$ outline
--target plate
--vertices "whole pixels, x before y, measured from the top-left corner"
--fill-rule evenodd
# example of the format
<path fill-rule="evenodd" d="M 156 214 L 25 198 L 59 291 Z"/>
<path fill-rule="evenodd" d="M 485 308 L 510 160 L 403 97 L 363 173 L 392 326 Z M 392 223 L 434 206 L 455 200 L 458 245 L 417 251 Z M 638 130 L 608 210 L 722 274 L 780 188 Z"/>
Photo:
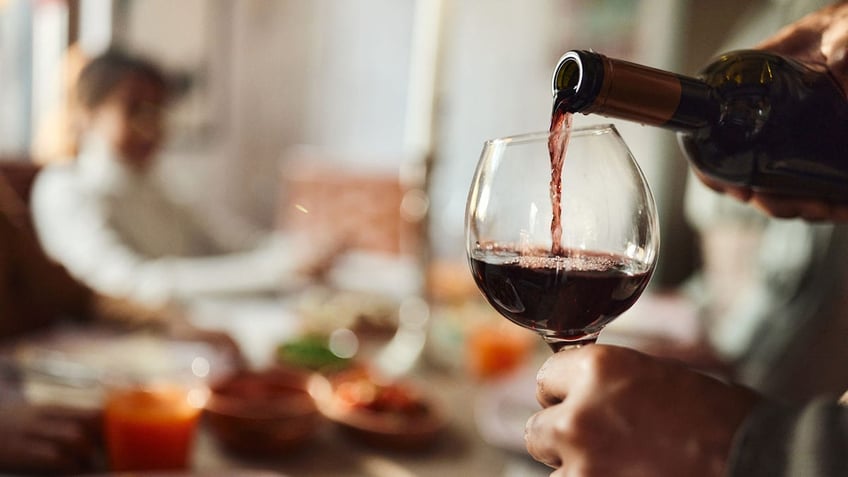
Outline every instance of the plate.
<path fill-rule="evenodd" d="M 442 405 L 431 396 L 425 393 L 422 387 L 409 380 L 393 379 L 383 379 L 375 373 L 364 368 L 358 368 L 342 372 L 330 377 L 323 386 L 314 386 L 311 390 L 322 413 L 356 440 L 376 447 L 403 450 L 425 449 L 434 443 L 447 426 L 447 421 Z"/>
<path fill-rule="evenodd" d="M 207 422 L 212 433 L 223 447 L 235 453 L 250 456 L 279 456 L 299 448 L 318 431 L 324 419 L 319 412 L 309 389 L 314 380 L 324 380 L 320 375 L 303 372 L 299 370 L 277 367 L 258 372 L 242 371 L 215 385 L 205 409 Z"/>
<path fill-rule="evenodd" d="M 40 404 L 57 404 L 84 407 L 98 407 L 102 405 L 104 379 L 116 375 L 168 373 L 186 371 L 211 383 L 229 374 L 238 366 L 228 351 L 204 342 L 177 340 L 146 332 L 120 332 L 98 328 L 67 327 L 18 342 L 10 354 L 21 372 L 23 392 L 29 401 Z"/>
<path fill-rule="evenodd" d="M 193 471 L 179 472 L 169 471 L 165 472 L 161 471 L 141 472 L 137 471 L 129 472 L 120 472 L 83 475 L 79 477 L 286 477 L 288 475 L 270 471 L 245 470 L 233 469 L 227 469 L 216 471 Z"/>

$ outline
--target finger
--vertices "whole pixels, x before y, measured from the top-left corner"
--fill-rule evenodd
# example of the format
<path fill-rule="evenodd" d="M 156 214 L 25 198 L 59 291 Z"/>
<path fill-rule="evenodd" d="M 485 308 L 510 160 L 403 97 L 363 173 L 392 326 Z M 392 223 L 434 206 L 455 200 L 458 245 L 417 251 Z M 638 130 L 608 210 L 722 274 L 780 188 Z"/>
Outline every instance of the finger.
<path fill-rule="evenodd" d="M 828 32 L 824 35 L 822 42 L 822 53 L 826 59 L 828 68 L 835 76 L 840 77 L 844 75 L 846 71 L 846 48 L 848 48 L 848 32 L 842 30 L 839 34 Z M 848 17 L 843 20 L 846 24 L 846 28 L 848 28 Z"/>
<path fill-rule="evenodd" d="M 813 26 L 793 26 L 789 31 L 778 35 L 758 45 L 757 48 L 786 56 L 791 57 L 808 65 L 823 65 L 825 61 L 824 56 L 821 51 L 821 30 Z"/>
<path fill-rule="evenodd" d="M 799 217 L 809 221 L 818 221 L 829 220 L 831 217 L 831 208 L 829 204 L 823 200 L 781 196 L 759 193 L 755 193 L 751 199 L 751 203 L 756 207 L 772 216 L 780 218 L 794 218 Z"/>
<path fill-rule="evenodd" d="M 564 400 L 580 375 L 580 359 L 588 347 L 583 347 L 572 349 L 564 349 L 556 353 L 545 362 L 537 373 L 537 382 L 536 397 L 538 402 L 544 407 L 554 405 Z"/>
<path fill-rule="evenodd" d="M 59 452 L 69 458 L 79 462 L 86 462 L 93 453 L 95 445 L 82 424 L 73 422 L 49 419 L 38 422 L 25 434 L 28 438 L 50 443 Z"/>
<path fill-rule="evenodd" d="M 524 436 L 526 449 L 531 456 L 538 461 L 553 468 L 559 467 L 563 461 L 561 451 L 570 447 L 565 435 L 558 435 L 556 428 L 558 417 L 562 412 L 560 408 L 555 406 L 540 411 L 530 417 L 525 426 Z"/>
<path fill-rule="evenodd" d="M 15 472 L 44 474 L 71 473 L 84 470 L 85 466 L 77 458 L 62 451 L 60 447 L 50 442 L 35 438 L 25 438 L 10 440 L 0 443 L 0 468 L 11 470 Z"/>
<path fill-rule="evenodd" d="M 714 180 L 708 176 L 701 173 L 701 171 L 696 168 L 692 168 L 693 171 L 698 180 L 712 190 L 719 193 L 724 193 L 724 184 Z"/>
<path fill-rule="evenodd" d="M 745 203 L 750 201 L 752 196 L 751 190 L 746 187 L 726 186 L 721 192 L 725 194 L 737 200 L 737 201 Z"/>
<path fill-rule="evenodd" d="M 618 348 L 610 346 L 594 344 L 593 345 L 561 350 L 549 358 L 542 366 L 537 374 L 537 388 L 536 393 L 537 401 L 544 407 L 555 405 L 565 400 L 568 395 L 573 393 L 598 371 L 598 363 L 604 361 L 609 354 L 618 352 Z"/>
<path fill-rule="evenodd" d="M 102 410 L 98 409 L 90 409 L 76 408 L 61 406 L 41 406 L 38 411 L 39 415 L 52 420 L 58 420 L 72 422 L 78 424 L 85 432 L 88 437 L 94 441 L 99 442 L 102 436 Z"/>
<path fill-rule="evenodd" d="M 567 398 L 591 399 L 593 395 L 601 390 L 609 391 L 627 382 L 634 369 L 649 370 L 658 360 L 641 352 L 628 348 L 612 345 L 594 344 L 573 349 L 566 349 L 558 352 L 546 361 L 537 375 L 537 399 L 543 407 L 547 407 L 563 401 Z"/>
<path fill-rule="evenodd" d="M 702 183 L 712 190 L 719 193 L 725 194 L 732 197 L 741 202 L 748 202 L 751 197 L 752 193 L 750 189 L 746 187 L 729 185 L 713 179 L 703 174 L 696 170 L 695 174 Z"/>
<path fill-rule="evenodd" d="M 95 409 L 89 409 L 56 405 L 42 405 L 35 408 L 35 411 L 40 415 L 44 417 L 71 420 L 86 420 L 91 419 L 99 415 L 100 411 Z"/>
<path fill-rule="evenodd" d="M 768 50 L 790 56 L 802 55 L 808 51 L 817 51 L 821 35 L 829 23 L 832 14 L 833 6 L 829 6 L 818 11 L 809 14 L 781 29 L 769 38 L 757 45 L 756 48 Z"/>
<path fill-rule="evenodd" d="M 826 31 L 823 36 L 821 48 L 828 69 L 834 78 L 838 81 L 844 92 L 848 86 L 848 8 L 843 8 L 833 20 L 833 26 Z"/>

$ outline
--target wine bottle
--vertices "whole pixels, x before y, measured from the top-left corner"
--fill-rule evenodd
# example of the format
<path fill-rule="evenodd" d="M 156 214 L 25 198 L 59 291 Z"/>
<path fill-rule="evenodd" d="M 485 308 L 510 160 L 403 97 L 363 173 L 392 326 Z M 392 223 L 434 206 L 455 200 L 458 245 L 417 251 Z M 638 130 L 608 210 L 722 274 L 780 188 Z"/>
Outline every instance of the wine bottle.
<path fill-rule="evenodd" d="M 837 202 L 848 202 L 848 102 L 838 83 L 827 73 L 814 70 L 798 62 L 766 51 L 742 50 L 722 54 L 695 78 L 607 57 L 591 51 L 573 50 L 562 56 L 553 74 L 554 112 L 595 114 L 634 121 L 677 131 L 680 146 L 692 165 L 702 174 L 725 184 L 748 187 L 760 192 L 819 198 Z"/>

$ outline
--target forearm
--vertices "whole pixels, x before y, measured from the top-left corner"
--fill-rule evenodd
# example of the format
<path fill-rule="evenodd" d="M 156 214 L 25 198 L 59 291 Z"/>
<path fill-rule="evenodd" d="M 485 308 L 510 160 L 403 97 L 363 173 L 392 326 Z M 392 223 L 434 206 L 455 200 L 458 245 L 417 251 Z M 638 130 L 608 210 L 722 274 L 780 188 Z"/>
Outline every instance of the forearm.
<path fill-rule="evenodd" d="M 88 317 L 93 321 L 106 324 L 124 326 L 133 328 L 140 327 L 156 329 L 165 329 L 171 321 L 182 320 L 182 315 L 174 308 L 162 306 L 158 307 L 147 306 L 127 299 L 100 294 L 93 294 Z"/>
<path fill-rule="evenodd" d="M 848 408 L 839 405 L 833 400 L 820 399 L 801 407 L 790 407 L 771 402 L 760 405 L 747 419 L 736 436 L 728 467 L 727 477 L 825 477 L 841 475 L 848 475 Z"/>

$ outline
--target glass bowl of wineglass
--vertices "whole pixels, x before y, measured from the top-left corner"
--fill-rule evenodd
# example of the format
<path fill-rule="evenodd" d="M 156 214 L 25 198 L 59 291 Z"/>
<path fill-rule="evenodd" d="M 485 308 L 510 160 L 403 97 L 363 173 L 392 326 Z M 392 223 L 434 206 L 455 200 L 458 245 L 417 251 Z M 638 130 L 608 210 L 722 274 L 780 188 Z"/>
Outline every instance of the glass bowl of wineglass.
<path fill-rule="evenodd" d="M 604 326 L 629 308 L 646 288 L 653 272 L 659 248 L 659 228 L 655 202 L 643 174 L 614 125 L 605 124 L 573 129 L 529 134 L 491 140 L 485 142 L 470 190 L 466 210 L 466 251 L 474 279 L 488 301 L 500 314 L 519 325 L 537 331 L 555 352 L 563 347 L 594 342 Z"/>

